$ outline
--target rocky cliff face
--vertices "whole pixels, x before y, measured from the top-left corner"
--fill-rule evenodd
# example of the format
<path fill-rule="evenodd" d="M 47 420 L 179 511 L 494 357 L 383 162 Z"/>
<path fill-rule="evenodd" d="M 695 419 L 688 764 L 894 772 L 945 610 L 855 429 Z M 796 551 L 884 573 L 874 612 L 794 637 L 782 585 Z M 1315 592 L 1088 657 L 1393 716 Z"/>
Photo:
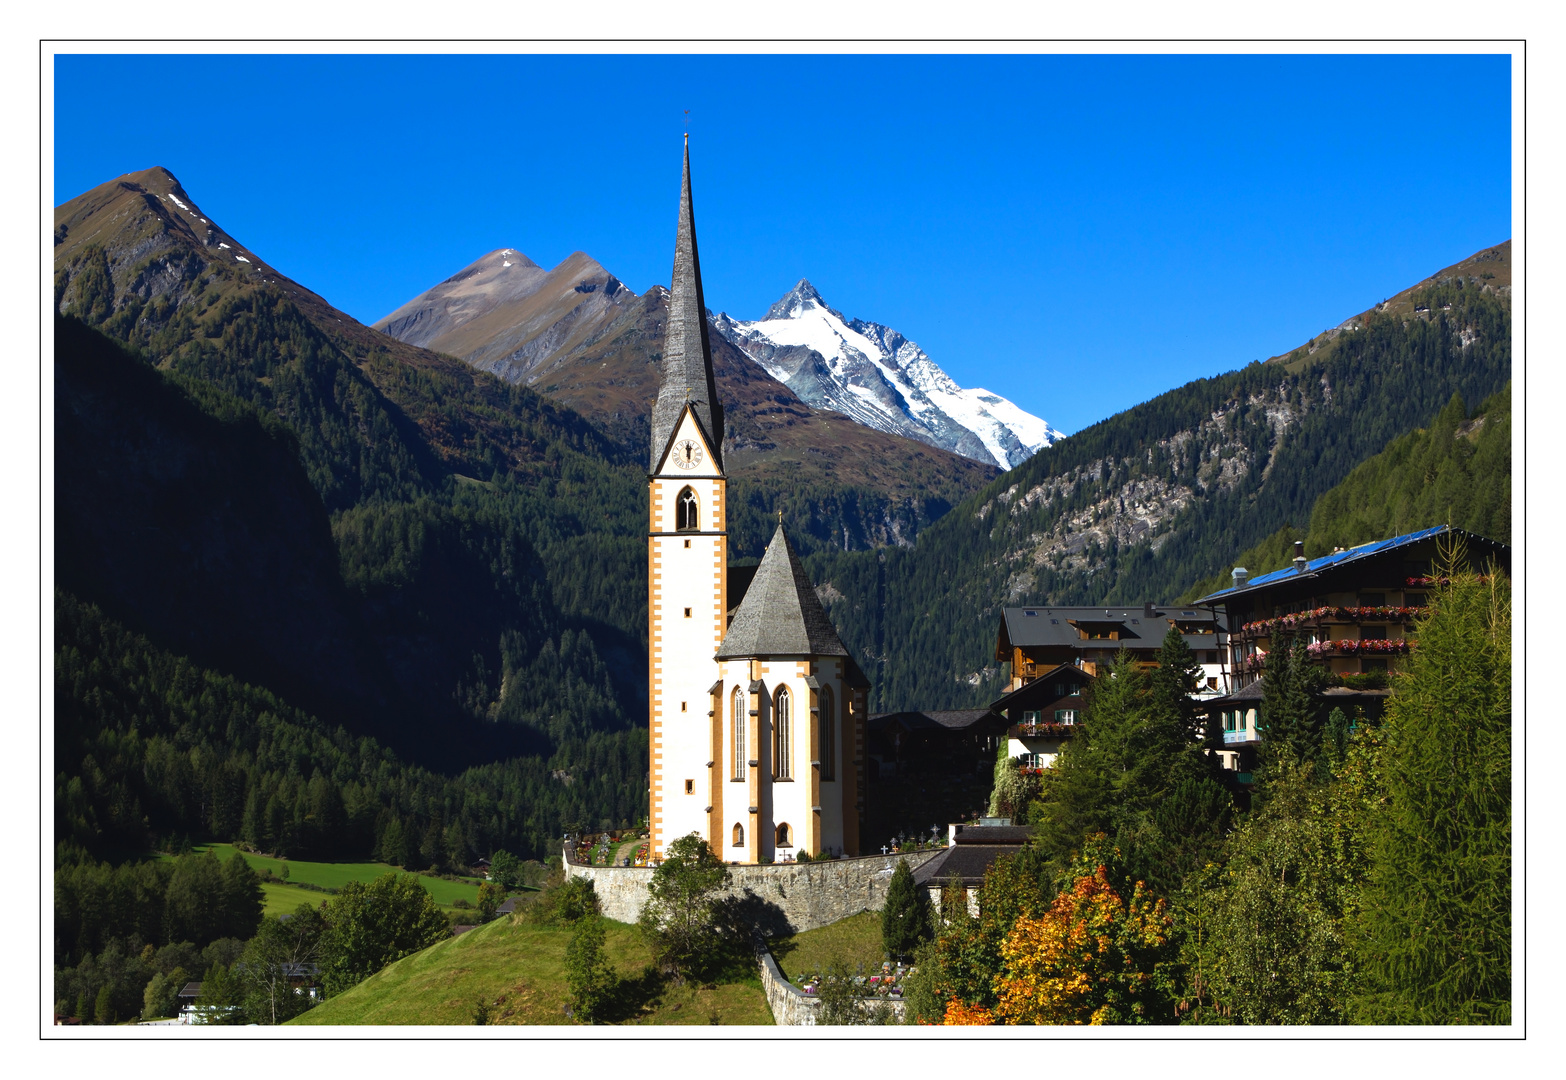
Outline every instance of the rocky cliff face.
<path fill-rule="evenodd" d="M 1004 519 L 1016 536 L 1005 556 L 1010 569 L 1006 586 L 1007 603 L 1038 594 L 1042 569 L 1086 577 L 1104 569 L 1106 552 L 1144 547 L 1155 557 L 1175 534 L 1171 529 L 1181 514 L 1203 500 L 1214 499 L 1265 483 L 1288 432 L 1315 408 L 1331 402 L 1329 388 L 1323 383 L 1319 395 L 1302 394 L 1286 380 L 1280 386 L 1228 401 L 1200 422 L 1155 440 L 1135 455 L 1100 457 L 1029 485 L 1018 481 L 978 506 L 973 517 L 997 530 Z"/>

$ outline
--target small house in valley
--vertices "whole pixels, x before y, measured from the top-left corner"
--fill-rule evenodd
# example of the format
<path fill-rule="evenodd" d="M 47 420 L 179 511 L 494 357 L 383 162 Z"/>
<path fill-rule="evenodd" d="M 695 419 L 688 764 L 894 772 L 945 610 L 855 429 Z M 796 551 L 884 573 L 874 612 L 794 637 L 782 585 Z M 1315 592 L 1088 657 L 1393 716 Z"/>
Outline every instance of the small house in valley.
<path fill-rule="evenodd" d="M 1066 741 L 1071 737 L 1082 714 L 1085 689 L 1095 678 L 1082 668 L 1069 664 L 1060 664 L 1036 677 L 994 702 L 989 708 L 1005 718 L 1009 757 L 1021 759 L 1024 767 L 1038 769 L 1050 767 Z"/>

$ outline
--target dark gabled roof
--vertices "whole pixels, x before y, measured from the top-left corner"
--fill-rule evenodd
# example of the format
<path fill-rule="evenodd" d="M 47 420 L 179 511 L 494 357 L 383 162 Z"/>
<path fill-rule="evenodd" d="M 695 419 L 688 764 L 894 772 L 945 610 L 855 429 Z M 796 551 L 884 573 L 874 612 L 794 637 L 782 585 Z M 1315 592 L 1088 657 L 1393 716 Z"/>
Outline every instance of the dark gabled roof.
<path fill-rule="evenodd" d="M 956 831 L 954 839 L 957 845 L 1022 845 L 1032 837 L 1032 829 L 1024 826 L 999 826 L 970 825 L 961 827 Z"/>
<path fill-rule="evenodd" d="M 197 998 L 201 995 L 202 982 L 197 981 L 193 982 L 189 982 L 182 988 L 177 996 L 181 998 L 189 997 L 192 998 Z"/>
<path fill-rule="evenodd" d="M 1053 700 L 1061 695 L 1054 694 L 1052 686 L 1064 678 L 1083 685 L 1093 682 L 1094 676 L 1071 664 L 1060 664 L 1037 676 L 1024 685 L 992 702 L 989 707 L 991 711 L 1002 713 L 1016 703 L 1040 697 L 1046 700 Z"/>
<path fill-rule="evenodd" d="M 958 877 L 965 885 L 974 886 L 981 884 L 985 873 L 1001 856 L 1017 854 L 1023 845 L 1019 844 L 977 844 L 952 846 L 914 871 L 914 880 L 917 885 L 938 888 L 942 882 L 954 876 Z"/>
<path fill-rule="evenodd" d="M 867 724 L 872 729 L 880 729 L 896 724 L 910 731 L 943 731 L 959 733 L 969 730 L 986 719 L 993 717 L 998 725 L 1004 725 L 1004 717 L 997 716 L 989 709 L 971 709 L 967 710 L 910 710 L 870 715 Z"/>
<path fill-rule="evenodd" d="M 1364 544 L 1308 561 L 1302 571 L 1291 566 L 1261 575 L 1248 581 L 1245 585 L 1221 590 L 1203 597 L 1198 602 L 1203 604 L 1219 599 L 1226 599 L 1247 593 L 1255 589 L 1287 581 L 1308 578 L 1358 560 L 1406 546 L 1447 533 L 1459 535 L 1466 540 L 1487 547 L 1507 549 L 1506 545 L 1445 525 L 1440 525 L 1395 537 Z"/>
<path fill-rule="evenodd" d="M 661 364 L 662 380 L 651 418 L 650 472 L 657 471 L 687 404 L 710 446 L 715 467 L 722 471 L 723 412 L 716 393 L 710 349 L 708 325 L 701 281 L 691 191 L 688 141 L 685 149 L 676 248 Z"/>
<path fill-rule="evenodd" d="M 504 914 L 511 914 L 515 912 L 519 897 L 508 897 L 497 909 L 497 915 Z"/>
<path fill-rule="evenodd" d="M 792 549 L 780 524 L 764 555 L 715 656 L 720 659 L 786 655 L 849 656 L 826 613 L 796 553 Z"/>
<path fill-rule="evenodd" d="M 1160 647 L 1173 619 L 1183 623 L 1213 623 L 1213 612 L 1191 607 L 1154 607 L 1150 615 L 1144 606 L 1051 607 L 1039 606 L 1004 608 L 997 647 L 998 653 L 1012 646 L 1028 648 L 1055 646 L 1077 649 L 1115 647 L 1154 649 Z M 1088 625 L 1113 625 L 1123 634 L 1118 641 L 1082 639 L 1077 632 L 1077 623 Z M 1187 641 L 1211 635 L 1186 634 Z"/>

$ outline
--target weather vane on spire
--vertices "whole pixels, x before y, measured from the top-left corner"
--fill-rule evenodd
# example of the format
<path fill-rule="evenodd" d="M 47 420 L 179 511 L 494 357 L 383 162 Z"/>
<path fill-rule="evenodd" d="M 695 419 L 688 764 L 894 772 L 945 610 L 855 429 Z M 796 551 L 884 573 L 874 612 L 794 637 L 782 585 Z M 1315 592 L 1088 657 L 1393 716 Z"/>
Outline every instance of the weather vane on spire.
<path fill-rule="evenodd" d="M 685 126 L 687 129 L 683 135 L 688 146 L 689 131 L 688 133 L 689 122 L 688 118 L 690 113 L 689 109 L 684 110 L 685 122 Z"/>

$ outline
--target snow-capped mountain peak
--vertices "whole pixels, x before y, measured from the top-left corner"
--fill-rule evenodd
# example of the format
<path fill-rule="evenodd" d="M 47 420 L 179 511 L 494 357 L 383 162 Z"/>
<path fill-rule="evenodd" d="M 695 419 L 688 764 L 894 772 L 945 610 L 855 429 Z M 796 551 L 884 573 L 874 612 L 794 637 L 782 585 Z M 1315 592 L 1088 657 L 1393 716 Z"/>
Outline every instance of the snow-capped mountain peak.
<path fill-rule="evenodd" d="M 962 389 L 915 344 L 890 327 L 845 316 L 830 306 L 808 280 L 802 279 L 758 321 L 740 322 L 720 313 L 713 321 L 714 328 L 809 404 L 842 412 L 873 428 L 908 437 L 979 460 L 1010 468 L 1062 437 L 1062 433 L 1005 398 L 982 389 Z"/>

